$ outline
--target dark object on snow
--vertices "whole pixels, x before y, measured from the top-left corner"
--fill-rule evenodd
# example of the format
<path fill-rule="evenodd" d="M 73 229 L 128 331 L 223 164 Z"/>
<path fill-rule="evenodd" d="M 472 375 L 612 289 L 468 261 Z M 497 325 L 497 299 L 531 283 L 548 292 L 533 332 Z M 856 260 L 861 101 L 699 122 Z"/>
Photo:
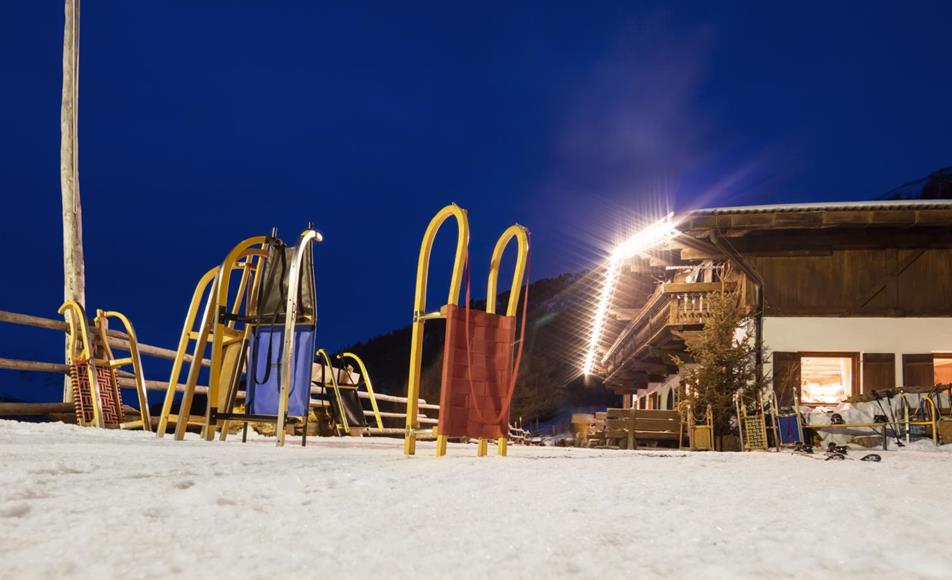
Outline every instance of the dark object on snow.
<path fill-rule="evenodd" d="M 865 455 L 861 459 L 861 461 L 874 462 L 880 462 L 882 459 L 880 455 L 878 454 L 873 453 Z"/>
<path fill-rule="evenodd" d="M 797 443 L 794 450 L 796 452 L 808 454 L 813 454 L 814 452 L 812 445 L 801 443 Z"/>
<path fill-rule="evenodd" d="M 335 423 L 345 424 L 349 427 L 367 427 L 368 424 L 363 411 L 363 407 L 356 388 L 343 386 L 339 386 L 339 402 L 337 397 L 328 397 L 331 403 L 332 415 Z M 339 408 L 343 405 L 343 409 Z"/>
<path fill-rule="evenodd" d="M 831 416 L 830 421 L 831 419 L 831 424 L 836 425 L 841 425 L 845 424 L 845 422 L 842 416 L 838 413 L 833 413 Z"/>
<path fill-rule="evenodd" d="M 846 455 L 838 453 L 828 453 L 826 459 L 826 461 L 835 460 L 841 461 L 847 459 Z"/>
<path fill-rule="evenodd" d="M 838 445 L 833 442 L 829 442 L 827 449 L 827 452 L 831 453 L 835 453 L 845 455 L 849 452 L 846 445 Z"/>
<path fill-rule="evenodd" d="M 887 416 L 882 414 L 876 414 L 873 418 L 873 422 L 876 423 L 880 423 L 884 424 L 889 422 Z"/>

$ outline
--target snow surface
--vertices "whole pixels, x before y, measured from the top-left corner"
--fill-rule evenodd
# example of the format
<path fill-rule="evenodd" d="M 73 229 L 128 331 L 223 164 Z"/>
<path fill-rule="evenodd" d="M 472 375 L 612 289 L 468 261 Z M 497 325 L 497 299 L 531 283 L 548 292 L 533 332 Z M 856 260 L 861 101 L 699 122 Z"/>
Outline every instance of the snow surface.
<path fill-rule="evenodd" d="M 447 458 L 432 457 L 433 444 L 420 443 L 417 457 L 403 458 L 399 439 L 312 439 L 306 447 L 274 448 L 271 440 L 219 442 L 157 440 L 148 434 L 0 421 L 0 578 L 67 576 L 102 577 L 284 577 L 291 576 L 343 578 L 444 577 L 865 577 L 901 574 L 905 577 L 949 577 L 952 573 L 949 483 L 952 479 L 952 455 L 923 442 L 907 449 L 885 452 L 881 463 L 831 462 L 785 453 L 706 453 L 513 447 L 509 458 L 475 458 L 475 445 L 451 445 Z"/>

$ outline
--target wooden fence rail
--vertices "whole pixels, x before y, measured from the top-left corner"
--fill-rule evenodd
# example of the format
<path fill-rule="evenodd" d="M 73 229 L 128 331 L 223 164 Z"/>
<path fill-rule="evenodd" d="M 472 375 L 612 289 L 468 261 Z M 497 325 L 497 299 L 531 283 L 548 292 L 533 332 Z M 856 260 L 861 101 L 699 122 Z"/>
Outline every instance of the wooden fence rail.
<path fill-rule="evenodd" d="M 2 403 L 0 407 L 0 416 L 25 415 L 42 415 L 59 416 L 72 414 L 72 403 Z M 0 323 L 31 327 L 66 332 L 68 327 L 64 321 L 0 310 Z M 61 363 L 31 361 L 7 358 L 0 358 L 0 369 L 64 374 L 68 373 L 68 365 Z M 380 412 L 381 418 L 404 421 L 406 417 L 405 409 L 408 401 L 406 397 L 379 393 L 374 395 L 377 401 L 391 403 L 402 408 L 403 412 L 397 411 Z M 174 360 L 177 354 L 174 350 L 137 342 L 140 354 L 166 360 Z M 107 338 L 110 347 L 129 352 L 129 335 L 117 330 L 107 329 Z M 119 386 L 126 388 L 135 388 L 134 375 L 121 369 L 117 371 Z M 166 392 L 168 381 L 144 379 L 146 390 Z M 370 433 L 395 436 L 404 434 L 405 428 L 370 429 Z M 419 409 L 439 411 L 439 405 L 428 403 L 423 399 L 418 399 Z M 437 419 L 421 415 L 419 419 L 421 425 L 437 425 Z M 195 389 L 195 394 L 207 394 L 208 388 L 199 384 Z M 323 394 L 323 387 L 311 387 L 311 394 Z M 363 399 L 370 399 L 369 393 L 360 390 L 357 395 Z M 184 392 L 185 384 L 176 384 L 176 392 Z M 211 367 L 210 360 L 202 358 L 202 366 Z M 185 362 L 190 363 L 194 357 L 186 353 Z M 364 411 L 365 416 L 373 416 L 372 411 Z"/>

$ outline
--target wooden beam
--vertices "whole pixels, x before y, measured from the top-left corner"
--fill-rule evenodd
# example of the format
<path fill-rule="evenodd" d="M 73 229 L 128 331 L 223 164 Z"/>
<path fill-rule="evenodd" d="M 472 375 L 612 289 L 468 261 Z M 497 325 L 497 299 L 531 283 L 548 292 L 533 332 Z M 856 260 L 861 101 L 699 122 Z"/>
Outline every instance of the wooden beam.
<path fill-rule="evenodd" d="M 26 371 L 45 372 L 62 374 L 67 373 L 69 368 L 66 364 L 28 361 L 14 359 L 0 358 L 0 368 L 4 369 Z"/>
<path fill-rule="evenodd" d="M 632 368 L 641 371 L 646 371 L 656 375 L 665 374 L 673 374 L 677 370 L 672 371 L 672 365 L 662 363 L 643 360 L 633 360 L 627 364 Z"/>
<path fill-rule="evenodd" d="M 4 322 L 12 324 L 62 331 L 67 331 L 67 324 L 62 320 L 55 320 L 34 316 L 5 311 L 0 310 L 0 322 Z"/>
<path fill-rule="evenodd" d="M 15 402 L 13 403 L 0 403 L 0 416 L 27 416 L 46 415 L 54 413 L 75 413 L 73 403 L 35 403 Z"/>
<path fill-rule="evenodd" d="M 0 310 L 0 322 L 66 332 L 68 327 L 64 321 Z M 170 349 L 154 346 L 139 342 L 138 346 L 140 353 L 168 360 L 174 360 L 176 352 Z M 121 331 L 111 329 L 106 332 L 110 346 L 127 352 L 129 348 L 129 336 Z M 189 364 L 192 360 L 192 355 L 186 353 L 184 361 Z M 210 360 L 202 359 L 202 365 L 207 367 L 211 365 Z"/>
<path fill-rule="evenodd" d="M 710 292 L 717 292 L 723 289 L 728 291 L 736 288 L 736 282 L 722 282 L 708 282 L 686 283 L 670 282 L 663 284 L 663 292 L 668 294 L 675 293 Z"/>
<path fill-rule="evenodd" d="M 65 415 L 75 417 L 75 411 L 73 403 L 43 403 L 21 402 L 5 402 L 0 404 L 0 416 L 34 416 L 57 415 Z M 138 416 L 138 411 L 127 405 L 123 405 L 124 414 L 133 414 Z"/>
<path fill-rule="evenodd" d="M 641 311 L 641 308 L 612 308 L 611 313 L 613 318 L 620 321 L 626 321 L 635 320 Z"/>

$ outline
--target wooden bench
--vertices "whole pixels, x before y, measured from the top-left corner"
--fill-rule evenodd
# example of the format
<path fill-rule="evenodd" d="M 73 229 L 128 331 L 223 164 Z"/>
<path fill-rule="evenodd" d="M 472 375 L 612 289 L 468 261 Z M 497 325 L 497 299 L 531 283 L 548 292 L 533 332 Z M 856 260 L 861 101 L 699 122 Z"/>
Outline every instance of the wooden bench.
<path fill-rule="evenodd" d="M 605 435 L 606 442 L 610 444 L 624 442 L 625 449 L 635 449 L 641 444 L 650 442 L 656 447 L 659 443 L 670 442 L 676 442 L 679 449 L 682 445 L 685 433 L 681 423 L 681 414 L 675 410 L 610 409 L 609 409 L 606 414 Z"/>

